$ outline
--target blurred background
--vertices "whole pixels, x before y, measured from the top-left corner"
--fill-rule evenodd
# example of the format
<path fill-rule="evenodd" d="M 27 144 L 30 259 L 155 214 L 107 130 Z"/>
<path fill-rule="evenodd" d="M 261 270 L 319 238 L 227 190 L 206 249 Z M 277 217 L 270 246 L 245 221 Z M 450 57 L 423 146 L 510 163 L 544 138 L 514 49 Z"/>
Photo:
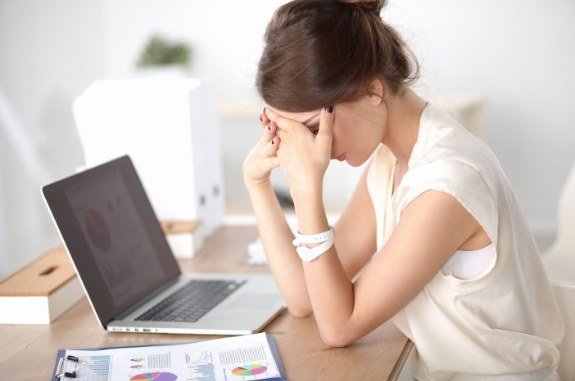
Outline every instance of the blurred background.
<path fill-rule="evenodd" d="M 73 173 L 86 163 L 72 108 L 73 101 L 96 80 L 142 77 L 135 64 L 153 35 L 185 43 L 191 49 L 184 76 L 213 80 L 215 87 L 226 216 L 249 216 L 251 210 L 241 175 L 242 159 L 261 133 L 258 116 L 263 106 L 255 91 L 254 79 L 266 25 L 274 11 L 284 1 L 270 0 L 233 1 L 182 0 L 0 0 L 0 280 L 60 242 L 41 196 L 40 186 Z M 491 146 L 499 158 L 526 214 L 540 248 L 546 249 L 553 241 L 557 227 L 557 205 L 562 186 L 575 160 L 575 123 L 571 113 L 575 106 L 575 22 L 575 3 L 567 0 L 521 1 L 390 0 L 382 15 L 383 19 L 399 30 L 418 58 L 422 67 L 421 78 L 414 87 L 420 94 L 453 112 Z M 339 213 L 350 195 L 361 171 L 335 162 L 330 168 L 326 180 L 325 200 L 330 213 Z M 274 181 L 282 188 L 282 176 L 274 173 Z"/>

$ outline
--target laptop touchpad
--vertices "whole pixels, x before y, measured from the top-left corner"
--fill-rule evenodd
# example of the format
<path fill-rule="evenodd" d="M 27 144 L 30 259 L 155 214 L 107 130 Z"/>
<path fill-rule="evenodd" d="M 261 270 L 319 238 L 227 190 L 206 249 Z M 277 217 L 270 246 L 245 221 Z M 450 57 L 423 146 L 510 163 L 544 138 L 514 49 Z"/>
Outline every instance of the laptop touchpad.
<path fill-rule="evenodd" d="M 280 296 L 276 294 L 252 293 L 246 293 L 239 296 L 228 305 L 225 307 L 232 309 L 268 309 L 273 307 L 277 302 L 281 300 Z"/>

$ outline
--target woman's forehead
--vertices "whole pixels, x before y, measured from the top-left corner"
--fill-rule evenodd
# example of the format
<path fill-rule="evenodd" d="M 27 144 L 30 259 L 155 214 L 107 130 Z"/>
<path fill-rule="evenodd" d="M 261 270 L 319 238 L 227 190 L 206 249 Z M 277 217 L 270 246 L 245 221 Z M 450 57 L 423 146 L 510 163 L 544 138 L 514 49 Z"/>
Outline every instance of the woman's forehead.
<path fill-rule="evenodd" d="M 307 112 L 297 113 L 290 112 L 284 111 L 274 108 L 270 106 L 266 106 L 266 115 L 272 119 L 276 116 L 279 116 L 301 122 L 303 122 L 313 117 L 318 114 L 321 110 L 315 110 Z"/>

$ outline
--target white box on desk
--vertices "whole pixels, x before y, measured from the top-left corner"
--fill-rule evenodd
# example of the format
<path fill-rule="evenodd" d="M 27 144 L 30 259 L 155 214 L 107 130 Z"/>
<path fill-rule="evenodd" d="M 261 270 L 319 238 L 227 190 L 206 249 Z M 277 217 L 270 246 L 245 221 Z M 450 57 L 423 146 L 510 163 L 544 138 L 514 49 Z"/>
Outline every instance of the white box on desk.
<path fill-rule="evenodd" d="M 48 252 L 37 259 L 0 283 L 0 324 L 49 324 L 60 315 L 85 296 L 84 291 L 64 248 L 61 246 Z"/>
<path fill-rule="evenodd" d="M 198 248 L 196 243 L 198 231 L 202 221 L 196 220 L 191 221 L 162 221 L 161 225 L 166 237 L 171 250 L 175 257 L 184 259 L 193 257 Z"/>
<path fill-rule="evenodd" d="M 79 134 L 83 146 L 87 165 L 92 166 L 125 154 L 130 155 L 145 187 L 158 218 L 162 220 L 185 220 L 200 219 L 203 223 L 192 239 L 195 251 L 201 246 L 206 236 L 210 235 L 221 223 L 224 205 L 222 175 L 215 93 L 213 83 L 187 78 L 139 78 L 137 79 L 107 80 L 94 82 L 74 103 L 74 113 Z"/>

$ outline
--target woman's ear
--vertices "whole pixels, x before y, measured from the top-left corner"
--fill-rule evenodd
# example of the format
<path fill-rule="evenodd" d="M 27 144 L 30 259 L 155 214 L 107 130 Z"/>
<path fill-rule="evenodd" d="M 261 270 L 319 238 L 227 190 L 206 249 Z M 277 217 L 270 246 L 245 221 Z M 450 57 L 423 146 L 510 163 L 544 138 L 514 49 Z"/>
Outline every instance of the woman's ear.
<path fill-rule="evenodd" d="M 378 78 L 374 78 L 370 83 L 368 89 L 368 93 L 369 99 L 372 104 L 376 106 L 379 106 L 383 101 L 384 90 L 384 86 L 383 81 Z"/>

